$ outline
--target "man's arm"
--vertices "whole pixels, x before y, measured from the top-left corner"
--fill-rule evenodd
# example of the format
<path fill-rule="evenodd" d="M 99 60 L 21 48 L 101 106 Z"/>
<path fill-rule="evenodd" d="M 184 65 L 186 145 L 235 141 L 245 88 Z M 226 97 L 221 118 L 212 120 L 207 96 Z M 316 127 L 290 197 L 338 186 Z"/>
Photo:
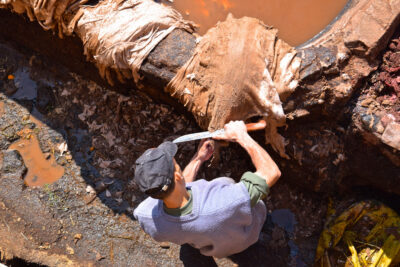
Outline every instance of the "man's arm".
<path fill-rule="evenodd" d="M 263 178 L 267 182 L 268 187 L 272 187 L 280 177 L 281 173 L 278 167 L 267 152 L 255 141 L 248 135 L 246 127 L 243 121 L 233 121 L 225 125 L 225 134 L 214 137 L 213 139 L 226 140 L 239 143 L 247 152 L 250 156 L 254 165 L 256 168 L 256 174 Z"/>
<path fill-rule="evenodd" d="M 206 161 L 211 157 L 214 150 L 213 146 L 212 145 L 212 141 L 208 140 L 203 140 L 199 145 L 199 146 L 198 150 L 189 163 L 185 168 L 183 171 L 183 176 L 185 180 L 186 183 L 193 182 L 202 164 Z"/>

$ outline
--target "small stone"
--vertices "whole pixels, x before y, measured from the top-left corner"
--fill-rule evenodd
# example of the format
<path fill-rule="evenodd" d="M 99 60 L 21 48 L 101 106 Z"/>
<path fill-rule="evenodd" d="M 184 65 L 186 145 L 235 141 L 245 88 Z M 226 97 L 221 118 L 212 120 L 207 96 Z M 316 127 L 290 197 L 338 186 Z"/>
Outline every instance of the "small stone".
<path fill-rule="evenodd" d="M 24 115 L 22 118 L 22 120 L 26 121 L 27 120 L 28 120 L 30 116 L 28 115 Z"/>
<path fill-rule="evenodd" d="M 168 242 L 160 242 L 160 247 L 164 249 L 169 249 L 170 247 L 170 243 Z"/>
<path fill-rule="evenodd" d="M 100 261 L 101 260 L 106 258 L 99 253 L 100 252 L 95 251 L 96 255 L 96 261 Z"/>
<path fill-rule="evenodd" d="M 86 192 L 90 194 L 96 194 L 96 192 L 94 188 L 90 185 L 89 184 L 86 188 Z"/>
<path fill-rule="evenodd" d="M 67 253 L 71 255 L 74 255 L 74 249 L 69 246 L 68 244 L 66 247 L 66 249 Z"/>
<path fill-rule="evenodd" d="M 379 122 L 376 126 L 376 132 L 380 134 L 382 134 L 383 133 L 385 129 L 382 125 L 383 124 Z"/>
<path fill-rule="evenodd" d="M 98 182 L 96 184 L 96 191 L 102 192 L 103 191 L 107 188 L 107 185 L 102 181 Z"/>
<path fill-rule="evenodd" d="M 366 107 L 368 107 L 371 103 L 373 100 L 371 98 L 367 98 L 365 99 L 361 102 L 361 106 Z"/>
<path fill-rule="evenodd" d="M 398 150 L 400 150 L 400 124 L 398 123 L 393 122 L 389 124 L 388 124 L 385 130 L 382 135 L 382 141 L 386 144 Z"/>
<path fill-rule="evenodd" d="M 75 244 L 80 240 L 82 239 L 82 234 L 75 234 L 74 237 L 74 242 Z"/>
<path fill-rule="evenodd" d="M 395 117 L 391 114 L 387 114 L 381 118 L 381 120 L 383 127 L 385 127 L 392 122 L 395 121 Z"/>
<path fill-rule="evenodd" d="M 63 109 L 61 108 L 55 108 L 54 111 L 56 114 L 62 114 L 63 113 Z"/>
<path fill-rule="evenodd" d="M 295 115 L 295 116 L 299 118 L 302 117 L 309 115 L 310 113 L 308 110 L 304 109 L 298 109 L 294 111 Z"/>

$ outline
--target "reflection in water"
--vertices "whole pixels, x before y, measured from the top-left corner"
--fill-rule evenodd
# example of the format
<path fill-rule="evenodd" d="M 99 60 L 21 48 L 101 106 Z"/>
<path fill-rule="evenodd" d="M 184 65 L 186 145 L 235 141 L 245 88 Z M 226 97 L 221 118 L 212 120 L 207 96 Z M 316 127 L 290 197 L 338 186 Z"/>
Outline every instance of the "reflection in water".
<path fill-rule="evenodd" d="M 30 74 L 27 68 L 21 68 L 16 71 L 14 75 L 14 82 L 18 90 L 13 96 L 12 94 L 12 98 L 21 100 L 23 99 L 28 100 L 32 100 L 36 98 L 37 96 L 37 83 L 30 78 Z"/>
<path fill-rule="evenodd" d="M 24 163 L 28 170 L 24 181 L 26 185 L 31 186 L 42 186 L 46 184 L 50 184 L 56 181 L 62 177 L 64 173 L 64 168 L 56 163 L 53 155 L 49 155 L 45 156 L 41 150 L 39 144 L 37 137 L 29 130 L 25 129 L 22 134 L 24 138 L 22 138 L 10 146 L 9 149 L 17 150 L 21 155 L 23 159 Z"/>
<path fill-rule="evenodd" d="M 191 20 L 200 25 L 199 33 L 204 34 L 207 30 L 215 25 L 219 21 L 224 21 L 229 12 L 238 18 L 245 16 L 255 17 L 261 19 L 264 23 L 274 26 L 279 29 L 279 36 L 291 45 L 298 45 L 313 37 L 330 23 L 346 5 L 347 0 L 326 0 L 322 1 L 318 0 L 254 0 L 250 1 L 236 0 L 175 0 L 171 5 L 183 14 L 186 19 Z"/>

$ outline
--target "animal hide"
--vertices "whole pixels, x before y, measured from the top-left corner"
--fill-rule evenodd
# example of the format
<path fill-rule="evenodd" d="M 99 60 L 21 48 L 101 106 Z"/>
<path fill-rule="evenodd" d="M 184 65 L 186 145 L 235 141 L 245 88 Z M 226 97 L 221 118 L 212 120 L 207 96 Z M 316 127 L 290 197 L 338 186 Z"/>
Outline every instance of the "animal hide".
<path fill-rule="evenodd" d="M 194 28 L 193 23 L 183 20 L 180 13 L 169 7 L 161 5 L 151 0 L 103 0 L 94 6 L 84 5 L 89 0 L 0 0 L 0 7 L 11 7 L 16 13 L 26 13 L 32 21 L 36 19 L 45 30 L 58 29 L 59 37 L 76 33 L 82 40 L 86 56 L 96 64 L 102 77 L 107 79 L 108 83 L 113 84 L 113 80 L 109 71 L 113 69 L 122 83 L 125 78 L 134 78 L 137 83 L 139 79 L 138 72 L 143 61 L 154 47 L 174 29 L 179 28 L 192 32 Z"/>
<path fill-rule="evenodd" d="M 296 55 L 295 50 L 277 37 L 277 30 L 265 26 L 257 19 L 245 17 L 240 19 L 234 19 L 230 14 L 226 21 L 218 24 L 207 32 L 198 45 L 192 57 L 179 71 L 166 88 L 168 92 L 186 106 L 194 115 L 201 127 L 211 130 L 222 128 L 224 124 L 232 120 L 244 120 L 257 116 L 264 116 L 267 122 L 266 139 L 282 157 L 286 157 L 284 145 L 285 139 L 277 133 L 277 127 L 285 125 L 285 116 L 280 99 L 288 97 L 297 86 L 298 70 L 300 66 L 300 60 Z"/>

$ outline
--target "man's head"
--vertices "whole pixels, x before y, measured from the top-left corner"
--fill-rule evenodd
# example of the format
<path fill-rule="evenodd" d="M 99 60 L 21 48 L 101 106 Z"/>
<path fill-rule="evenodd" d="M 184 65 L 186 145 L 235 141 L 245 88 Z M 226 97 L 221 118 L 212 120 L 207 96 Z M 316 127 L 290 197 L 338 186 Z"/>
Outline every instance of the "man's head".
<path fill-rule="evenodd" d="M 141 191 L 154 198 L 163 199 L 169 195 L 174 190 L 175 184 L 175 179 L 177 175 L 182 177 L 181 171 L 178 164 L 175 162 L 174 157 L 177 151 L 177 145 L 171 142 L 165 142 L 156 148 L 148 149 L 136 160 L 135 181 L 138 185 Z"/>

